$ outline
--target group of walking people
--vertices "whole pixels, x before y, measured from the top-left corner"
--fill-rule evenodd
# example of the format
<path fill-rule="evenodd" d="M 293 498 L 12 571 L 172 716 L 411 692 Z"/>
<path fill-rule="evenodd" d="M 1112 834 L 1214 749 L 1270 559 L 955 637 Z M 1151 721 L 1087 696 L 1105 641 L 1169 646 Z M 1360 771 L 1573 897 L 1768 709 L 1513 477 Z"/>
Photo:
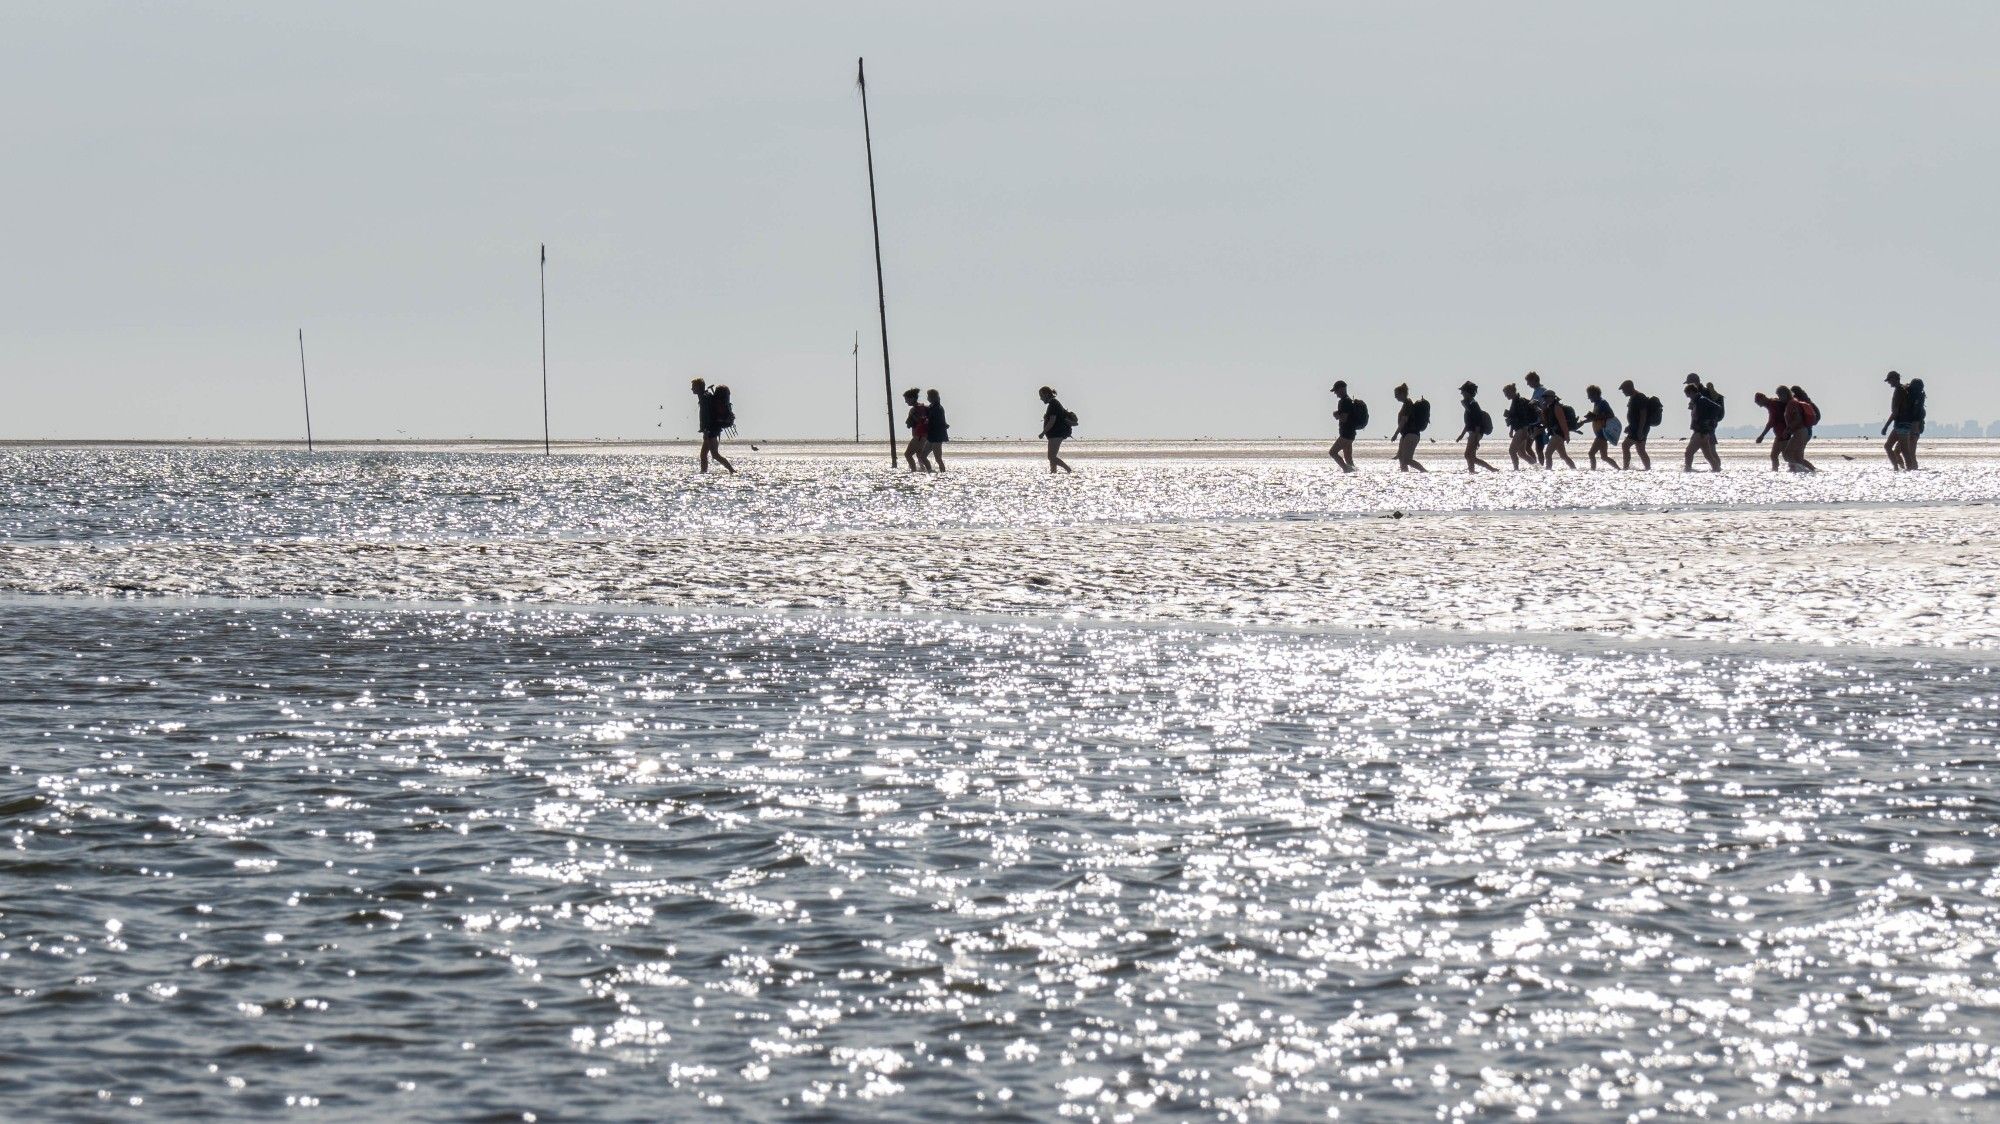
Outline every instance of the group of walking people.
<path fill-rule="evenodd" d="M 1553 468 L 1556 460 L 1575 470 L 1568 446 L 1581 435 L 1588 435 L 1587 461 L 1591 469 L 1630 470 L 1635 454 L 1643 471 L 1652 468 L 1647 440 L 1664 421 L 1665 407 L 1660 397 L 1643 394 L 1629 378 L 1617 387 L 1625 399 L 1622 418 L 1597 385 L 1586 386 L 1584 412 L 1566 402 L 1533 371 L 1522 378 L 1527 393 L 1511 382 L 1500 389 L 1512 468 Z M 1753 400 L 1767 411 L 1767 423 L 1757 442 L 1772 437 L 1772 470 L 1817 471 L 1805 452 L 1822 415 L 1804 387 L 1780 385 L 1772 394 L 1756 393 Z M 1689 415 L 1689 435 L 1683 451 L 1683 471 L 1693 472 L 1699 456 L 1713 473 L 1722 471 L 1716 432 L 1726 413 L 1724 395 L 1710 382 L 1691 372 L 1682 385 Z M 1916 469 L 1916 442 L 1922 431 L 1926 399 L 1921 378 L 1904 385 L 1899 374 L 1891 371 L 1886 379 L 1894 388 L 1890 417 L 1883 427 L 1889 459 L 1897 469 Z M 1398 471 L 1429 471 L 1417 458 L 1418 447 L 1432 421 L 1429 400 L 1412 396 L 1407 384 L 1400 384 L 1391 391 L 1398 407 L 1393 435 Z M 1479 455 L 1482 441 L 1496 432 L 1496 420 L 1478 401 L 1479 385 L 1469 381 L 1460 385 L 1463 425 L 1457 436 L 1469 473 L 1499 470 Z M 1367 404 L 1351 394 L 1345 380 L 1333 383 L 1337 437 L 1328 453 L 1344 472 L 1354 473 L 1353 442 L 1370 421 Z"/>
<path fill-rule="evenodd" d="M 944 446 L 949 442 L 949 424 L 939 391 L 934 388 L 924 391 L 912 386 L 902 395 L 907 409 L 904 423 L 910 435 L 902 454 L 910 472 L 945 472 Z M 733 474 L 733 465 L 720 451 L 720 437 L 737 424 L 729 388 L 723 385 L 709 386 L 703 378 L 691 379 L 691 391 L 698 400 L 698 424 L 701 440 L 698 460 L 701 473 L 708 473 L 711 460 Z M 1037 393 L 1044 407 L 1040 438 L 1045 441 L 1049 472 L 1074 472 L 1060 456 L 1061 444 L 1072 435 L 1079 419 L 1063 405 L 1052 388 L 1044 385 Z"/>
<path fill-rule="evenodd" d="M 902 396 L 908 409 L 904 423 L 911 435 L 903 453 L 911 472 L 945 472 L 942 446 L 949 440 L 948 424 L 939 392 L 933 388 L 923 393 L 924 401 L 919 401 L 919 389 L 910 387 Z M 1046 454 L 1050 472 L 1074 472 L 1060 456 L 1061 444 L 1072 435 L 1077 421 L 1076 416 L 1064 407 L 1051 387 L 1042 386 L 1037 393 L 1045 407 L 1040 436 L 1046 443 Z"/>
<path fill-rule="evenodd" d="M 1500 389 L 1511 467 L 1552 469 L 1556 461 L 1577 469 L 1568 447 L 1573 439 L 1588 435 L 1586 456 L 1590 469 L 1629 470 L 1636 455 L 1642 471 L 1652 468 L 1647 440 L 1664 421 L 1663 399 L 1642 393 L 1629 378 L 1616 388 L 1625 398 L 1622 416 L 1597 385 L 1586 386 L 1581 414 L 1531 370 L 1522 379 L 1527 391 L 1510 382 Z M 1767 420 L 1756 441 L 1771 438 L 1772 471 L 1817 472 L 1806 452 L 1822 414 L 1808 392 L 1799 385 L 1779 385 L 1773 393 L 1755 392 L 1753 402 L 1766 410 Z M 903 455 L 910 472 L 944 472 L 949 425 L 939 391 L 911 388 L 903 393 L 909 437 Z M 1892 388 L 1890 414 L 1882 429 L 1887 457 L 1897 470 L 1914 470 L 1927 410 L 1923 379 L 1904 380 L 1893 370 L 1884 379 Z M 1691 372 L 1683 382 L 1690 432 L 1683 450 L 1683 471 L 1692 472 L 1699 456 L 1713 473 L 1722 471 L 1716 432 L 1725 415 L 1725 397 L 1714 384 Z M 729 388 L 696 378 L 690 386 L 699 402 L 700 468 L 705 474 L 712 460 L 733 474 L 735 468 L 719 449 L 720 436 L 736 424 Z M 1393 435 L 1398 471 L 1428 472 L 1416 455 L 1431 421 L 1431 404 L 1401 383 L 1391 391 L 1397 405 Z M 1460 386 L 1463 425 L 1457 435 L 1469 473 L 1500 471 L 1479 455 L 1484 439 L 1496 433 L 1496 419 L 1478 402 L 1479 386 L 1469 380 Z M 1369 407 L 1341 380 L 1332 385 L 1338 434 L 1328 453 L 1345 473 L 1356 472 L 1352 445 L 1370 421 Z M 1041 430 L 1050 473 L 1073 471 L 1060 455 L 1062 443 L 1073 435 L 1078 420 L 1049 386 L 1037 391 L 1044 408 Z"/>

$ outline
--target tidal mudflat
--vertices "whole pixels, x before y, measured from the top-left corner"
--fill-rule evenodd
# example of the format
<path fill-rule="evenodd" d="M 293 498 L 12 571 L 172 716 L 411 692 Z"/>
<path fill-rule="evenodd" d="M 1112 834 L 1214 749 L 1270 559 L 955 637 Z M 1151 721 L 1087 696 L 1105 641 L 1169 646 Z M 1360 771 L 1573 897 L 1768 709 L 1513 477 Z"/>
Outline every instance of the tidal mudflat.
<path fill-rule="evenodd" d="M 653 1119 L 677 1116 L 1432 1120 L 1444 1116 L 1973 1118 L 2000 1087 L 2000 862 L 1991 769 L 2000 713 L 1990 551 L 2000 467 L 1971 457 L 1907 478 L 1856 461 L 1804 482 L 1734 466 L 1720 478 L 1345 479 L 1310 459 L 1125 457 L 1054 482 L 1001 458 L 916 482 L 827 457 L 774 458 L 733 481 L 692 480 L 669 458 L 72 451 L 15 451 L 0 513 L 0 878 L 0 1097 L 25 1116 Z"/>

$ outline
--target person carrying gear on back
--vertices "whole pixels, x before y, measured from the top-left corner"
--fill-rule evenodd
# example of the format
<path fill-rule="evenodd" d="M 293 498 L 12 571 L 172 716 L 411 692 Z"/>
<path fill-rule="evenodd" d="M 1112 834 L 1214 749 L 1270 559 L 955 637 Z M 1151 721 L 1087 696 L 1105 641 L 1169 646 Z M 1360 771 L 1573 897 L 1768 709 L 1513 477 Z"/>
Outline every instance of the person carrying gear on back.
<path fill-rule="evenodd" d="M 1368 408 L 1361 399 L 1350 397 L 1346 382 L 1341 380 L 1334 382 L 1331 391 L 1337 396 L 1333 413 L 1337 424 L 1337 438 L 1328 452 L 1345 473 L 1354 473 L 1356 469 L 1353 458 L 1353 442 L 1360 431 L 1365 428 L 1369 421 Z"/>
<path fill-rule="evenodd" d="M 1478 457 L 1478 449 L 1483 438 L 1493 432 L 1494 426 L 1492 417 L 1476 400 L 1478 388 L 1475 383 L 1468 381 L 1460 387 L 1462 399 L 1464 423 L 1457 439 L 1465 441 L 1464 451 L 1469 473 L 1474 474 L 1482 467 L 1491 472 L 1498 472 L 1493 466 Z"/>
<path fill-rule="evenodd" d="M 1394 390 L 1394 396 L 1400 404 L 1395 435 L 1398 442 L 1396 456 L 1399 471 L 1427 472 L 1426 468 L 1416 461 L 1415 452 L 1423 434 L 1430 422 L 1430 404 L 1423 398 L 1411 399 L 1407 384 L 1399 384 Z"/>
<path fill-rule="evenodd" d="M 1627 396 L 1625 435 L 1621 446 L 1623 457 L 1622 467 L 1629 470 L 1633 453 L 1637 452 L 1644 470 L 1650 470 L 1650 459 L 1646 447 L 1646 443 L 1652 429 L 1663 421 L 1663 404 L 1658 398 L 1644 395 L 1637 390 L 1633 381 L 1627 379 L 1618 388 Z"/>

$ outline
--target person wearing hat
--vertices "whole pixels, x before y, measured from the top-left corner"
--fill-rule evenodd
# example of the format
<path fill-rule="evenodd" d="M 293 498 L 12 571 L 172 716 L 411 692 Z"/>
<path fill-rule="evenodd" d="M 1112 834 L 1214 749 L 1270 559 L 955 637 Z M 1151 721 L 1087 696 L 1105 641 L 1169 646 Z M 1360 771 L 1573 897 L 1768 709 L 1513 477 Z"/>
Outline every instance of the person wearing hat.
<path fill-rule="evenodd" d="M 1905 448 L 1913 429 L 1909 415 L 1909 388 L 1905 385 L 1899 372 L 1891 370 L 1883 379 L 1892 389 L 1890 414 L 1881 431 L 1886 438 L 1884 448 L 1892 467 L 1898 470 L 1914 467 L 1913 463 L 1906 463 Z"/>
<path fill-rule="evenodd" d="M 1625 434 L 1621 446 L 1623 468 L 1630 470 L 1633 453 L 1636 451 L 1641 461 L 1643 470 L 1650 470 L 1650 459 L 1645 445 L 1655 418 L 1656 400 L 1641 394 L 1632 380 L 1628 379 L 1621 383 L 1619 388 L 1627 397 Z"/>
<path fill-rule="evenodd" d="M 1356 469 L 1353 461 L 1352 448 L 1354 440 L 1367 418 L 1365 404 L 1349 396 L 1347 386 L 1343 379 L 1334 383 L 1330 391 L 1336 395 L 1336 402 L 1333 413 L 1338 427 L 1337 438 L 1328 453 L 1344 473 L 1354 473 Z"/>
<path fill-rule="evenodd" d="M 1464 453 L 1469 473 L 1475 474 L 1482 467 L 1491 472 L 1497 472 L 1496 468 L 1478 457 L 1477 452 L 1483 437 L 1491 433 L 1493 429 L 1493 419 L 1476 401 L 1477 385 L 1468 380 L 1460 386 L 1464 416 L 1464 424 L 1458 439 L 1465 440 Z"/>

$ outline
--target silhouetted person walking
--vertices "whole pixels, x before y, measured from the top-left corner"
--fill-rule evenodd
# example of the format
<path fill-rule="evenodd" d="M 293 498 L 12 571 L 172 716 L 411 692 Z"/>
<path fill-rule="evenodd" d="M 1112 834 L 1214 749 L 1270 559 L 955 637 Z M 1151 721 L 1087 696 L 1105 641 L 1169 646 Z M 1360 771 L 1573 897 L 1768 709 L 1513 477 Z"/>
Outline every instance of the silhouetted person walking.
<path fill-rule="evenodd" d="M 698 424 L 701 437 L 699 468 L 702 473 L 708 472 L 711 458 L 734 475 L 733 465 L 719 450 L 720 435 L 735 423 L 729 390 L 725 385 L 709 389 L 701 378 L 691 380 L 691 390 L 698 400 Z"/>
<path fill-rule="evenodd" d="M 1427 472 L 1426 468 L 1416 461 L 1415 453 L 1423 433 L 1430 423 L 1430 404 L 1423 398 L 1411 399 L 1407 385 L 1399 384 L 1394 390 L 1394 396 L 1400 404 L 1395 435 L 1398 442 L 1396 455 L 1399 471 Z"/>
<path fill-rule="evenodd" d="M 909 472 L 931 472 L 927 439 L 929 410 L 920 402 L 920 391 L 916 387 L 904 391 L 903 398 L 908 408 L 905 423 L 910 435 L 904 455 Z"/>
<path fill-rule="evenodd" d="M 1333 413 L 1337 424 L 1337 438 L 1328 452 L 1345 473 L 1354 473 L 1356 469 L 1353 458 L 1353 443 L 1357 435 L 1368 423 L 1368 411 L 1365 402 L 1349 396 L 1346 382 L 1340 379 L 1330 388 L 1337 397 Z"/>
<path fill-rule="evenodd" d="M 1906 468 L 1903 453 L 1904 440 L 1908 433 L 1908 390 L 1898 372 L 1892 370 L 1885 377 L 1885 382 L 1893 388 L 1889 414 L 1880 432 L 1885 436 L 1884 450 L 1893 468 L 1900 471 Z"/>
<path fill-rule="evenodd" d="M 1663 421 L 1663 404 L 1656 398 L 1643 395 L 1637 390 L 1634 383 L 1629 379 L 1620 384 L 1620 389 L 1627 397 L 1626 428 L 1621 448 L 1623 456 L 1622 467 L 1629 470 L 1633 453 L 1638 453 L 1644 470 L 1650 470 L 1650 460 L 1646 446 L 1651 430 Z"/>
<path fill-rule="evenodd" d="M 1477 385 L 1469 381 L 1461 385 L 1464 425 L 1457 439 L 1465 441 L 1464 454 L 1470 473 L 1475 475 L 1481 466 L 1491 472 L 1497 472 L 1496 468 L 1479 458 L 1477 454 L 1482 439 L 1493 432 L 1493 419 L 1476 401 Z"/>
<path fill-rule="evenodd" d="M 1541 462 L 1544 468 L 1552 470 L 1554 459 L 1559 456 L 1570 470 L 1576 467 L 1567 450 L 1567 443 L 1574 430 L 1576 420 L 1572 412 L 1555 392 L 1543 388 L 1540 400 L 1543 430 L 1547 437 L 1547 442 L 1541 453 Z"/>
<path fill-rule="evenodd" d="M 949 441 L 948 420 L 938 391 L 933 388 L 926 392 L 928 421 L 927 434 L 928 449 L 936 470 L 941 473 L 945 471 L 943 445 Z"/>
<path fill-rule="evenodd" d="M 1059 456 L 1061 444 L 1072 435 L 1076 422 L 1075 415 L 1066 410 L 1051 387 L 1043 386 L 1038 391 L 1039 398 L 1045 405 L 1044 419 L 1040 435 L 1047 441 L 1047 454 L 1051 475 L 1059 469 L 1067 474 L 1074 471 Z"/>
<path fill-rule="evenodd" d="M 1756 438 L 1756 443 L 1761 444 L 1767 435 L 1773 439 L 1770 454 L 1771 471 L 1775 472 L 1779 470 L 1781 458 L 1788 460 L 1791 434 L 1787 421 L 1786 402 L 1779 397 L 1773 397 L 1757 391 L 1753 396 L 1753 403 L 1766 410 L 1767 422 Z M 1785 396 L 1785 388 L 1779 387 L 1780 395 Z"/>
<path fill-rule="evenodd" d="M 1535 435 L 1539 425 L 1539 412 L 1531 401 L 1520 393 L 1517 387 L 1512 383 L 1504 385 L 1501 392 L 1507 403 L 1503 410 L 1503 419 L 1509 430 L 1509 454 L 1514 470 L 1523 470 L 1523 458 L 1528 462 L 1528 467 L 1539 467 L 1539 459 L 1535 449 Z"/>

